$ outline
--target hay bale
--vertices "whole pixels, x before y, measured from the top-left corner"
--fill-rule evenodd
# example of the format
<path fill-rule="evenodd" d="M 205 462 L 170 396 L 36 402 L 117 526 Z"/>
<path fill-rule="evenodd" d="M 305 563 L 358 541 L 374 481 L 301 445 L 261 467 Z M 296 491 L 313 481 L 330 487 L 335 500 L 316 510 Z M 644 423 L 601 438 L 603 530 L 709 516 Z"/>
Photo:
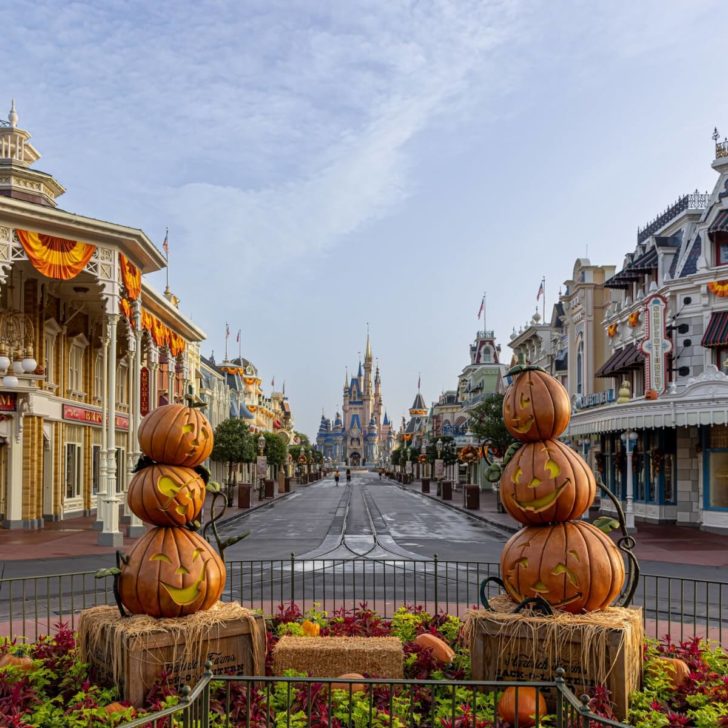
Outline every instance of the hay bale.
<path fill-rule="evenodd" d="M 465 618 L 464 637 L 471 650 L 473 680 L 554 680 L 556 668 L 563 667 L 567 685 L 579 696 L 594 685 L 606 685 L 610 691 L 618 718 L 626 719 L 629 694 L 640 687 L 644 636 L 641 608 L 612 608 L 580 615 L 557 611 L 551 616 L 514 612 L 515 604 L 504 594 L 489 600 L 494 611 L 471 610 Z"/>
<path fill-rule="evenodd" d="M 275 675 L 282 675 L 285 670 L 292 669 L 316 677 L 337 677 L 346 673 L 358 673 L 370 676 L 396 679 L 403 677 L 403 666 L 404 660 L 402 642 L 395 637 L 309 637 L 283 636 L 273 650 L 273 671 Z"/>
<path fill-rule="evenodd" d="M 81 661 L 88 663 L 104 683 L 118 685 L 123 698 L 139 708 L 149 689 L 164 671 L 175 686 L 192 685 L 203 675 L 205 662 L 209 659 L 213 664 L 213 671 L 250 675 L 265 675 L 266 628 L 263 618 L 235 603 L 219 603 L 210 609 L 179 618 L 158 619 L 145 615 L 121 617 L 116 607 L 106 606 L 93 607 L 81 613 L 78 626 L 78 646 Z"/>

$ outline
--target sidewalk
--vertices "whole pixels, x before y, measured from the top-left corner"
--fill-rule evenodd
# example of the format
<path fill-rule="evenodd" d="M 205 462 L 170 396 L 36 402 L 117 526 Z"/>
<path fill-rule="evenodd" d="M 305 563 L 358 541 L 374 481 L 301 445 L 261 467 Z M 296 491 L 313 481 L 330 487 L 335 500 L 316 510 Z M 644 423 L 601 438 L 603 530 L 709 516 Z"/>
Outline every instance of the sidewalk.
<path fill-rule="evenodd" d="M 684 526 L 648 524 L 638 522 L 637 526 L 635 554 L 640 561 L 712 567 L 728 567 L 728 536 L 719 535 Z M 507 532 L 515 533 L 521 527 L 509 514 L 498 512 L 497 497 L 494 492 L 482 490 L 480 496 L 480 509 L 467 511 L 464 507 L 462 487 L 453 492 L 453 500 L 448 502 L 436 496 L 436 482 L 431 482 L 431 494 L 421 494 L 445 505 L 465 512 L 474 517 L 487 522 Z M 421 484 L 418 480 L 407 486 L 391 481 L 407 490 L 421 493 Z"/>
<path fill-rule="evenodd" d="M 117 548 L 97 545 L 99 531 L 93 528 L 96 518 L 95 514 L 90 516 L 71 518 L 60 521 L 46 523 L 42 529 L 34 530 L 12 530 L 0 529 L 0 563 L 10 561 L 36 561 L 80 557 L 114 555 Z M 253 488 L 251 492 L 251 507 L 247 509 L 237 509 L 237 496 L 233 506 L 228 507 L 224 515 L 224 521 L 266 506 L 290 494 L 278 494 L 272 499 L 258 499 L 258 488 Z M 127 538 L 128 526 L 122 522 L 120 528 L 124 536 L 124 544 L 119 550 L 128 551 L 136 542 L 137 538 Z M 208 496 L 204 510 L 205 523 L 207 521 L 212 497 Z M 292 484 L 292 492 L 304 486 Z"/>

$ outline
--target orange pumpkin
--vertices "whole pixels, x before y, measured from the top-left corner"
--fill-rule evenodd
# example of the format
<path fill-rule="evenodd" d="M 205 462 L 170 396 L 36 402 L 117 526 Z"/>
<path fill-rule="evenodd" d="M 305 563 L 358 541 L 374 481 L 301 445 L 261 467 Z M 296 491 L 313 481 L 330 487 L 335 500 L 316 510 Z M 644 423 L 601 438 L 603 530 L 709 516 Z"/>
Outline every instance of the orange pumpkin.
<path fill-rule="evenodd" d="M 143 453 L 156 462 L 193 468 L 206 460 L 213 449 L 213 432 L 210 423 L 198 408 L 192 408 L 177 404 L 169 404 L 157 408 L 151 412 L 141 421 L 138 434 L 139 444 Z"/>
<path fill-rule="evenodd" d="M 524 728 L 530 728 L 536 725 L 538 719 L 539 725 L 547 713 L 547 706 L 545 698 L 536 688 L 524 686 L 506 688 L 498 701 L 497 710 L 499 717 L 509 723 Z"/>
<path fill-rule="evenodd" d="M 678 689 L 689 679 L 690 673 L 690 669 L 686 662 L 681 659 L 677 658 L 664 657 L 660 656 L 653 659 L 649 664 L 650 666 L 655 664 L 664 669 L 668 676 L 673 689 Z"/>
<path fill-rule="evenodd" d="M 7 654 L 0 658 L 0 668 L 11 667 L 27 672 L 33 670 L 33 658 L 26 656 L 19 656 L 11 654 Z"/>
<path fill-rule="evenodd" d="M 338 676 L 338 679 L 351 681 L 351 691 L 352 693 L 365 691 L 365 685 L 361 683 L 353 682 L 355 680 L 361 680 L 365 679 L 364 676 L 358 673 L 346 673 Z M 342 689 L 348 691 L 350 685 L 336 684 L 333 689 Z"/>
<path fill-rule="evenodd" d="M 528 442 L 557 438 L 564 432 L 569 422 L 571 408 L 567 391 L 557 380 L 539 368 L 526 368 L 515 375 L 515 379 L 506 391 L 503 402 L 503 416 L 505 425 L 512 436 L 521 441 Z"/>
<path fill-rule="evenodd" d="M 135 711 L 132 706 L 126 705 L 119 702 L 113 702 L 108 704 L 104 707 L 104 711 L 109 715 L 114 715 L 122 713 L 126 713 L 128 711 L 132 711 L 131 715 L 135 715 Z"/>
<path fill-rule="evenodd" d="M 177 617 L 208 609 L 217 603 L 225 585 L 226 575 L 225 567 L 219 556 L 203 538 L 188 529 L 156 527 L 147 532 L 134 546 L 127 557 L 127 563 L 123 563 L 119 577 L 119 592 L 122 603 L 132 614 L 145 614 L 155 617 Z"/>
<path fill-rule="evenodd" d="M 129 485 L 127 501 L 132 512 L 144 521 L 160 526 L 183 526 L 194 521 L 198 516 L 204 504 L 206 492 L 204 480 L 194 469 L 179 466 L 155 464 L 144 468 L 135 474 Z"/>
<path fill-rule="evenodd" d="M 320 626 L 318 623 L 312 622 L 308 620 L 303 620 L 302 627 L 305 636 L 310 636 L 315 637 L 320 635 Z"/>
<path fill-rule="evenodd" d="M 519 602 L 526 598 L 540 596 L 554 607 L 573 613 L 603 609 L 611 604 L 623 587 L 625 576 L 624 564 L 619 551 L 613 541 L 597 528 L 583 521 L 572 521 L 548 526 L 526 526 L 511 537 L 502 550 L 500 562 L 501 574 L 506 590 L 513 600 Z"/>
<path fill-rule="evenodd" d="M 431 650 L 435 659 L 444 664 L 449 664 L 453 661 L 455 654 L 451 647 L 441 639 L 430 633 L 422 633 L 415 638 L 415 643 L 420 646 Z"/>
<path fill-rule="evenodd" d="M 596 494 L 596 482 L 592 471 L 576 452 L 556 439 L 524 444 L 518 449 L 506 467 L 500 481 L 500 492 L 503 505 L 512 517 L 527 525 L 537 525 L 577 519 L 589 508 Z"/>

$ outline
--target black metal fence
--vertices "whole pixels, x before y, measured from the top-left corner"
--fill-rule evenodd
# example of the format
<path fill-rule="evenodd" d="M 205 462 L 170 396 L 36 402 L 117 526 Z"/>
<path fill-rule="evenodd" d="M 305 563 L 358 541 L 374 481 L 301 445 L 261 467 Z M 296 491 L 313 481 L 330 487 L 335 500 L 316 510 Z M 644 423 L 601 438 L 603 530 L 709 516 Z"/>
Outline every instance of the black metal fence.
<path fill-rule="evenodd" d="M 402 604 L 421 605 L 431 612 L 443 611 L 461 616 L 470 608 L 479 604 L 479 585 L 486 577 L 499 575 L 498 563 L 451 561 L 436 558 L 419 560 L 336 559 L 302 560 L 293 557 L 282 560 L 231 561 L 227 563 L 228 574 L 224 600 L 236 600 L 246 607 L 260 609 L 266 614 L 274 614 L 279 604 L 296 602 L 303 611 L 314 606 L 329 611 L 342 608 L 351 609 L 365 603 L 384 617 L 390 617 Z M 91 606 L 114 603 L 112 577 L 96 579 L 92 571 L 0 580 L 0 635 L 30 640 L 51 632 L 55 624 L 62 621 L 74 626 L 79 612 Z M 642 574 L 634 603 L 643 607 L 646 635 L 660 638 L 669 633 L 674 640 L 700 635 L 728 646 L 728 583 Z M 487 596 L 493 596 L 497 589 L 491 588 Z"/>
<path fill-rule="evenodd" d="M 469 728 L 492 728 L 505 719 L 514 728 L 525 726 L 560 728 L 596 728 L 603 726 L 627 728 L 625 724 L 590 713 L 587 701 L 578 699 L 558 674 L 552 682 L 519 682 L 358 679 L 354 681 L 338 678 L 214 676 L 208 666 L 206 674 L 193 689 L 184 692 L 178 705 L 127 722 L 121 728 L 168 728 L 173 725 L 194 728 L 245 726 L 249 728 L 305 728 L 338 725 L 347 728 Z M 508 699 L 499 706 L 506 690 Z"/>

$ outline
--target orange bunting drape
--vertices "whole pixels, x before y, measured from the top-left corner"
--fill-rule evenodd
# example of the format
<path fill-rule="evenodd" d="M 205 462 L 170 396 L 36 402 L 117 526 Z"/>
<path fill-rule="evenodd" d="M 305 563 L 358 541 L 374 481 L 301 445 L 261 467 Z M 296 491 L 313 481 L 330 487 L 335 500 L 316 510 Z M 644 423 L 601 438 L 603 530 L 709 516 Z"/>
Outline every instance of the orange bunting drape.
<path fill-rule="evenodd" d="M 181 336 L 175 333 L 167 326 L 155 316 L 147 311 L 143 309 L 141 318 L 142 328 L 150 332 L 152 339 L 157 346 L 162 347 L 167 347 L 171 355 L 175 357 L 182 353 L 186 347 L 186 342 Z"/>
<path fill-rule="evenodd" d="M 133 322 L 132 315 L 132 309 L 131 304 L 129 300 L 125 298 L 120 298 L 120 309 L 123 315 L 128 319 Z"/>
<path fill-rule="evenodd" d="M 68 280 L 74 278 L 85 268 L 96 249 L 94 245 L 78 241 L 61 238 L 35 232 L 17 229 L 17 236 L 31 263 L 38 272 L 49 278 L 61 280 Z"/>
<path fill-rule="evenodd" d="M 123 284 L 126 290 L 127 298 L 132 301 L 137 300 L 141 292 L 141 270 L 131 262 L 120 252 L 119 257 L 122 279 Z"/>

